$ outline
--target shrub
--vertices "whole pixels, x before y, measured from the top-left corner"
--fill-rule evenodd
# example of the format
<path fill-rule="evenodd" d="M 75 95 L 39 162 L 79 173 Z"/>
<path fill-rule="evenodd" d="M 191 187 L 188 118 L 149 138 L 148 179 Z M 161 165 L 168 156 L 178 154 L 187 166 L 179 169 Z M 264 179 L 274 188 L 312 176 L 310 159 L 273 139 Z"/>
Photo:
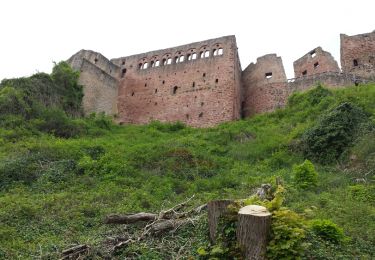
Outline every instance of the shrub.
<path fill-rule="evenodd" d="M 272 216 L 271 229 L 270 241 L 267 247 L 267 259 L 299 259 L 303 254 L 305 247 L 304 240 L 306 232 L 306 229 L 304 220 L 301 216 L 294 212 L 290 210 L 286 209 L 279 209 L 281 210 L 274 211 Z"/>
<path fill-rule="evenodd" d="M 42 121 L 38 121 L 37 128 L 41 131 L 46 132 L 54 135 L 58 137 L 68 138 L 78 136 L 82 134 L 87 130 L 84 124 L 75 121 L 68 117 L 63 110 L 56 108 L 53 109 L 49 109 L 44 111 L 42 115 Z"/>
<path fill-rule="evenodd" d="M 345 240 L 343 229 L 339 227 L 334 223 L 330 220 L 318 219 L 311 221 L 310 225 L 313 232 L 321 238 L 334 243 L 339 243 Z"/>
<path fill-rule="evenodd" d="M 318 179 L 318 174 L 315 169 L 313 164 L 308 160 L 305 160 L 302 164 L 293 166 L 293 176 L 294 182 L 296 186 L 302 189 L 307 189 L 318 186 L 317 185 Z"/>
<path fill-rule="evenodd" d="M 150 127 L 158 130 L 162 132 L 175 132 L 183 129 L 187 126 L 185 124 L 179 121 L 171 123 L 163 123 L 159 121 L 152 121 L 149 125 Z"/>
<path fill-rule="evenodd" d="M 30 105 L 26 102 L 26 98 L 22 92 L 12 87 L 5 87 L 0 89 L 0 116 L 2 117 L 5 115 L 10 115 L 8 114 L 17 115 L 24 117 L 28 116 L 31 111 L 31 109 Z"/>
<path fill-rule="evenodd" d="M 366 202 L 375 203 L 375 186 L 373 185 L 354 185 L 348 187 L 349 191 L 349 195 L 354 199 L 359 201 Z"/>
<path fill-rule="evenodd" d="M 369 119 L 362 109 L 350 103 L 346 102 L 341 104 L 322 116 L 317 124 L 305 132 L 302 137 L 302 151 L 307 158 L 323 163 L 331 163 L 338 159 L 339 157 L 349 145 L 351 145 L 354 140 L 365 127 L 367 122 L 369 125 Z"/>

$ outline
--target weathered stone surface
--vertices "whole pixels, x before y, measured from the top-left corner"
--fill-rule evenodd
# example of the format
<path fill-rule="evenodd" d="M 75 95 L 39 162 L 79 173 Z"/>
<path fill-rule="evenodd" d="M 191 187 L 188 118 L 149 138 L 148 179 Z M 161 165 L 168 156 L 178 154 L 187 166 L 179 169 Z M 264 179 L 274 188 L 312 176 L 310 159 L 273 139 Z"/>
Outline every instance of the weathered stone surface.
<path fill-rule="evenodd" d="M 67 61 L 73 68 L 81 72 L 79 81 L 84 87 L 83 107 L 86 114 L 93 112 L 103 112 L 110 115 L 116 115 L 116 120 L 120 123 L 144 124 L 154 120 L 165 122 L 180 121 L 195 127 L 207 127 L 260 113 L 273 111 L 285 105 L 287 98 L 292 92 L 308 90 L 319 82 L 328 87 L 343 87 L 375 79 L 375 32 L 353 36 L 341 35 L 341 55 L 342 73 L 331 54 L 318 47 L 294 62 L 295 79 L 287 80 L 281 58 L 274 54 L 268 54 L 258 58 L 256 63 L 251 63 L 243 72 L 239 61 L 235 36 L 228 36 L 150 52 L 109 60 L 99 53 L 82 49 Z"/>
<path fill-rule="evenodd" d="M 181 46 L 112 60 L 124 71 L 120 80 L 118 102 L 118 120 L 122 123 L 146 123 L 152 120 L 167 121 L 180 121 L 192 126 L 201 127 L 213 126 L 219 123 L 238 119 L 240 115 L 240 79 L 241 71 L 237 51 L 235 36 L 229 36 Z M 171 64 L 162 64 L 171 59 Z M 201 59 L 201 55 L 209 55 Z"/>
<path fill-rule="evenodd" d="M 361 77 L 370 78 L 375 80 L 375 30 L 371 33 L 361 34 L 352 36 L 348 36 L 344 34 L 340 34 L 341 50 L 341 64 L 343 72 L 354 74 Z"/>
<path fill-rule="evenodd" d="M 325 72 L 340 72 L 339 66 L 330 53 L 325 51 L 321 47 L 317 47 L 297 60 L 293 62 L 295 77 L 308 76 L 318 74 Z"/>
<path fill-rule="evenodd" d="M 287 90 L 287 79 L 281 57 L 279 57 L 275 54 L 269 54 L 258 58 L 256 64 L 252 63 L 242 72 L 243 93 L 242 110 L 243 116 L 245 117 L 260 113 L 272 111 L 279 107 L 284 106 L 288 94 Z"/>
<path fill-rule="evenodd" d="M 98 113 L 103 112 L 106 114 L 111 115 L 117 114 L 118 83 L 118 76 L 120 68 L 111 62 L 99 53 L 87 50 L 81 50 L 70 58 L 67 62 L 71 65 L 73 69 L 80 71 L 79 83 L 84 86 L 83 108 L 85 113 L 88 114 L 94 112 Z"/>

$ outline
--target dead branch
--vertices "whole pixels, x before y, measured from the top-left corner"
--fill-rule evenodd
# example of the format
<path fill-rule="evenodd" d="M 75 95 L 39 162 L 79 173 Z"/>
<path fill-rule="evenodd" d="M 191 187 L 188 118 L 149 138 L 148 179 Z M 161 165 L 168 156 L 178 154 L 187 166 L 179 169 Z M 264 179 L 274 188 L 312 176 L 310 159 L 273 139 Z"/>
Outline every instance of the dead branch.
<path fill-rule="evenodd" d="M 155 220 L 158 216 L 158 214 L 148 213 L 140 212 L 142 213 L 130 214 L 126 214 L 122 215 L 118 214 L 113 214 L 106 216 L 105 220 L 104 221 L 105 224 L 129 224 L 138 222 L 143 221 L 148 221 Z"/>
<path fill-rule="evenodd" d="M 88 245 L 84 244 L 80 245 L 78 245 L 67 249 L 62 251 L 62 255 L 61 259 L 76 259 L 82 254 L 87 253 L 90 248 Z"/>

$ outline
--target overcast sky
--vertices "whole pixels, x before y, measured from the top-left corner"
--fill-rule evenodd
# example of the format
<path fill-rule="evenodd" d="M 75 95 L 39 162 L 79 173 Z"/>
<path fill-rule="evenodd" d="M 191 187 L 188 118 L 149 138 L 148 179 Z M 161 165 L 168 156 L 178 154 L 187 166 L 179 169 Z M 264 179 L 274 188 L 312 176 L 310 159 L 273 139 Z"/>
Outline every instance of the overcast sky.
<path fill-rule="evenodd" d="M 341 0 L 316 0 L 312 1 L 294 0 L 264 0 L 252 1 L 248 0 L 216 1 L 192 0 L 187 1 L 169 0 L 133 0 L 129 1 L 121 0 L 80 0 L 0 0 L 0 80 L 4 78 L 27 76 L 37 72 L 50 72 L 54 62 L 65 60 L 81 49 L 90 49 L 101 53 L 108 58 L 112 58 L 156 50 L 227 35 L 236 35 L 241 63 L 243 69 L 251 62 L 255 62 L 257 57 L 270 53 L 276 53 L 283 58 L 284 65 L 289 78 L 293 77 L 293 61 L 318 46 L 332 53 L 339 63 L 339 33 L 351 35 L 375 31 L 375 0 L 357 0 L 353 1 Z"/>

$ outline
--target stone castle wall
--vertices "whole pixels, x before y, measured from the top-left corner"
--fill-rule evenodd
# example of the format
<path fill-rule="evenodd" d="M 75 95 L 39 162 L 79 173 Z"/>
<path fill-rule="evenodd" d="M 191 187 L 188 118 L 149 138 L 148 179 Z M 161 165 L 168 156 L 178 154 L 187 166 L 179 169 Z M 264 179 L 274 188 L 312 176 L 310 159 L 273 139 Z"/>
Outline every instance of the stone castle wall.
<path fill-rule="evenodd" d="M 81 50 L 70 58 L 67 62 L 71 65 L 73 69 L 80 71 L 79 84 L 84 86 L 83 106 L 85 114 L 95 113 L 99 113 L 103 112 L 109 115 L 113 115 L 117 114 L 118 80 L 117 80 L 120 70 L 120 68 L 111 62 L 101 54 L 91 51 Z"/>
<path fill-rule="evenodd" d="M 250 116 L 259 113 L 272 111 L 279 107 L 282 107 L 285 103 L 288 94 L 286 85 L 287 80 L 281 57 L 279 57 L 275 54 L 269 54 L 258 58 L 256 64 L 252 63 L 242 72 L 243 92 L 243 100 L 242 113 L 244 117 Z"/>
<path fill-rule="evenodd" d="M 118 106 L 118 122 L 123 123 L 146 123 L 153 120 L 166 121 L 180 121 L 192 126 L 206 127 L 215 125 L 221 122 L 230 121 L 240 118 L 240 79 L 241 70 L 239 62 L 236 43 L 234 35 L 220 38 L 142 54 L 112 60 L 113 63 L 121 67 L 121 77 L 119 85 Z"/>
<path fill-rule="evenodd" d="M 68 62 L 73 68 L 81 72 L 79 81 L 84 87 L 83 105 L 85 113 L 98 112 L 114 115 L 119 123 L 130 123 L 143 124 L 155 120 L 166 122 L 180 121 L 195 127 L 207 127 L 260 113 L 273 111 L 285 105 L 288 97 L 292 92 L 307 90 L 319 83 L 328 87 L 342 87 L 375 80 L 375 32 L 352 36 L 340 35 L 342 72 L 331 54 L 320 47 L 316 48 L 300 58 L 293 63 L 296 78 L 287 80 L 281 57 L 274 54 L 268 54 L 258 58 L 256 64 L 252 63 L 242 72 L 238 55 L 235 36 L 228 36 L 150 52 L 109 60 L 101 54 L 92 51 L 82 50 L 71 57 Z"/>
<path fill-rule="evenodd" d="M 361 34 L 360 35 L 348 36 L 344 34 L 340 34 L 341 50 L 341 64 L 343 72 L 348 73 L 354 74 L 362 77 L 369 78 L 375 80 L 375 30 L 371 33 Z"/>
<path fill-rule="evenodd" d="M 339 66 L 330 53 L 325 51 L 321 47 L 317 47 L 294 62 L 293 64 L 295 76 L 296 77 L 308 76 L 326 72 L 340 72 Z"/>

